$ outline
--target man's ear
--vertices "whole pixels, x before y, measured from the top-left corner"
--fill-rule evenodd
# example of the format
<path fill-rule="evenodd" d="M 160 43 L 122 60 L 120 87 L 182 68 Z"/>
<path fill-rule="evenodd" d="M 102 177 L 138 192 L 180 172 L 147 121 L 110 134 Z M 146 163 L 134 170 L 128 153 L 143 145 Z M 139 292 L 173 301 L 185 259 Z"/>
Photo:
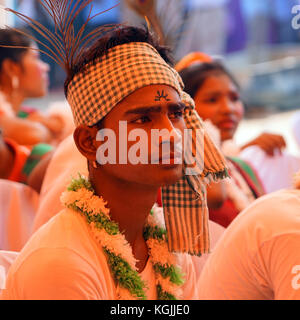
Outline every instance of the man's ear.
<path fill-rule="evenodd" d="M 97 145 L 96 137 L 98 130 L 96 127 L 90 127 L 83 125 L 79 125 L 75 130 L 73 134 L 74 140 L 77 147 L 80 152 L 83 156 L 89 160 L 94 161 L 96 160 L 96 156 L 97 148 L 100 145 Z"/>

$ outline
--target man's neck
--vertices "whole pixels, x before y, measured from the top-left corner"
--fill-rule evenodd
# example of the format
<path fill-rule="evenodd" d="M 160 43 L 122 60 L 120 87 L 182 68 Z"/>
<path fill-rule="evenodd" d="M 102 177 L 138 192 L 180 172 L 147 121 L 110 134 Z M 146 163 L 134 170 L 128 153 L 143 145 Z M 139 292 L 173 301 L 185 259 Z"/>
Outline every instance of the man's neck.
<path fill-rule="evenodd" d="M 145 265 L 148 255 L 147 247 L 143 238 L 143 231 L 146 221 L 151 209 L 157 198 L 157 187 L 141 185 L 118 179 L 112 176 L 107 176 L 103 170 L 97 170 L 97 173 L 91 168 L 90 178 L 97 195 L 102 196 L 105 201 L 107 201 L 107 205 L 110 210 L 111 219 L 119 224 L 119 230 L 124 233 L 126 239 L 131 245 L 133 249 L 133 253 L 136 259 L 140 260 L 140 265 L 137 263 L 138 269 L 142 270 Z"/>

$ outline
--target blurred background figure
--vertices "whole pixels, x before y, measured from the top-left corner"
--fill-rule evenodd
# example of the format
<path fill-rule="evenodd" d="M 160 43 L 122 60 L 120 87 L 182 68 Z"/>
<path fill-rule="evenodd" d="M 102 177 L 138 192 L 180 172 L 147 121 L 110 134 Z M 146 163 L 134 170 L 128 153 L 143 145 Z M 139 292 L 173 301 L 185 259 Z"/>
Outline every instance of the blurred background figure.
<path fill-rule="evenodd" d="M 245 19 L 247 27 L 247 49 L 249 53 L 250 59 L 253 63 L 265 61 L 268 58 L 264 49 L 266 43 L 270 41 L 271 21 L 271 10 L 274 1 L 270 0 L 242 0 L 242 9 L 243 15 Z"/>
<path fill-rule="evenodd" d="M 119 1 L 115 0 L 97 0 L 93 1 L 93 6 L 91 12 L 88 7 L 83 10 L 83 21 L 87 20 L 89 13 L 91 18 L 92 17 L 96 15 L 98 15 L 90 21 L 89 26 L 89 30 L 84 31 L 87 33 L 93 29 L 97 27 L 102 25 L 113 24 L 118 23 L 120 20 L 120 6 L 115 6 L 117 5 Z M 105 14 L 98 14 L 102 12 L 103 12 L 106 11 Z M 110 11 L 109 8 L 113 8 Z"/>
<path fill-rule="evenodd" d="M 48 76 L 49 66 L 41 60 L 36 44 L 28 38 L 14 30 L 4 29 L 0 29 L 0 44 L 6 46 L 19 46 L 24 48 L 0 47 L 0 124 L 2 128 L 4 136 L 14 140 L 18 143 L 24 145 L 33 145 L 41 142 L 54 143 L 58 141 L 64 129 L 63 127 L 64 123 L 60 116 L 53 114 L 46 115 L 36 109 L 24 106 L 24 101 L 29 98 L 39 98 L 45 96 L 48 91 Z"/>
<path fill-rule="evenodd" d="M 300 152 L 300 111 L 297 111 L 293 116 L 291 120 L 291 125 L 293 134 L 296 142 L 298 146 Z"/>
<path fill-rule="evenodd" d="M 27 16 L 33 19 L 36 19 L 44 25 L 47 29 L 53 30 L 54 28 L 53 24 L 49 16 L 45 11 L 43 7 L 39 3 L 39 1 L 33 0 L 16 0 L 15 5 L 18 10 L 23 13 Z M 50 88 L 55 88 L 57 82 L 62 86 L 62 81 L 60 78 L 60 72 L 55 63 L 46 55 L 42 53 L 42 59 L 50 66 L 49 71 L 49 80 L 50 80 L 49 84 Z M 19 19 L 15 19 L 15 26 L 18 28 L 23 28 L 27 27 L 26 23 Z M 38 40 L 42 40 L 41 39 L 38 33 L 33 29 L 29 30 Z"/>
<path fill-rule="evenodd" d="M 300 36 L 299 31 L 295 30 L 291 27 L 291 16 L 292 8 L 300 4 L 298 0 L 284 0 L 286 1 L 278 0 L 273 0 L 272 3 L 273 12 L 272 13 L 272 17 L 274 21 L 273 24 L 275 27 L 276 32 L 275 34 L 275 38 L 278 43 L 292 43 L 296 42 L 300 40 Z"/>
<path fill-rule="evenodd" d="M 38 163 L 40 159 L 37 154 L 37 149 L 32 151 L 27 147 L 19 145 L 12 140 L 4 139 L 0 131 L 0 221 L 0 250 L 10 250 L 19 251 L 25 244 L 32 232 L 33 223 L 39 202 L 39 190 L 32 189 L 32 184 L 40 187 L 43 180 L 44 174 L 38 167 Z M 45 154 L 50 151 L 44 145 L 44 150 Z M 36 164 L 37 166 L 38 174 L 34 174 Z M 36 152 L 35 160 L 32 158 Z"/>
<path fill-rule="evenodd" d="M 176 55 L 178 57 L 182 57 L 192 51 L 201 51 L 211 55 L 223 55 L 226 49 L 227 21 L 228 14 L 227 9 L 228 0 L 189 0 L 185 2 L 186 17 L 187 16 L 180 40 L 178 44 Z"/>
<path fill-rule="evenodd" d="M 190 94 L 195 102 L 198 113 L 205 121 L 210 120 L 210 126 L 214 126 L 215 131 L 218 131 L 220 142 L 219 144 L 224 154 L 229 157 L 229 168 L 232 161 L 235 163 L 235 168 L 231 168 L 231 174 L 233 178 L 230 183 L 230 191 L 235 178 L 238 189 L 236 187 L 234 194 L 237 195 L 242 191 L 245 195 L 248 194 L 246 186 L 242 187 L 242 181 L 236 175 L 236 170 L 238 169 L 250 188 L 256 197 L 262 194 L 258 189 L 262 189 L 268 193 L 284 188 L 292 187 L 293 183 L 293 175 L 300 170 L 300 157 L 293 156 L 286 149 L 286 142 L 282 135 L 264 132 L 243 144 L 239 146 L 235 143 L 235 133 L 242 118 L 244 113 L 244 105 L 240 93 L 240 87 L 237 81 L 224 67 L 221 62 L 212 60 L 209 56 L 196 52 L 198 53 L 192 53 L 183 58 L 176 66 L 184 82 L 186 92 Z M 228 197 L 235 201 L 235 208 L 241 210 L 251 202 L 244 202 L 242 197 L 231 197 L 229 192 Z M 229 217 L 233 207 L 231 207 L 231 211 L 227 205 L 227 210 L 219 209 L 218 216 Z M 208 188 L 208 204 L 210 204 L 210 196 L 211 190 Z M 211 217 L 218 213 L 211 208 Z M 242 202 L 247 205 L 241 206 Z"/>
<path fill-rule="evenodd" d="M 178 42 L 181 37 L 181 34 L 185 17 L 185 1 L 179 0 L 167 0 L 163 1 L 149 0 L 144 1 L 136 0 L 126 0 L 122 2 L 121 13 L 121 22 L 123 22 L 132 25 L 141 26 L 146 25 L 145 16 L 149 19 L 150 25 L 149 27 L 153 29 L 160 39 L 161 43 L 170 46 L 174 51 L 177 46 Z"/>
<path fill-rule="evenodd" d="M 250 60 L 254 63 L 267 61 L 271 53 L 269 52 L 274 44 L 291 44 L 299 41 L 299 32 L 291 27 L 292 9 L 295 5 L 299 4 L 299 0 L 267 0 L 263 1 L 257 0 L 242 0 L 241 3 L 242 12 L 247 26 L 247 47 Z"/>
<path fill-rule="evenodd" d="M 7 180 L 0 179 L 0 213 L 1 211 L 0 220 L 0 246 L 1 250 L 20 251 L 32 234 L 33 221 L 39 204 L 39 195 L 34 189 L 22 183 L 19 183 Z"/>
<path fill-rule="evenodd" d="M 201 53 L 191 53 L 182 59 L 175 67 L 181 76 L 184 83 L 186 92 L 194 99 L 197 112 L 204 121 L 205 119 L 206 126 L 217 145 L 222 149 L 225 142 L 233 139 L 237 128 L 243 116 L 244 110 L 243 104 L 240 98 L 239 85 L 233 77 L 224 67 L 220 62 L 215 61 L 208 56 Z M 250 165 L 238 158 L 238 153 L 227 155 L 227 162 L 231 179 L 227 179 L 217 184 L 212 184 L 207 190 L 207 194 L 210 219 L 226 228 L 238 214 L 242 210 L 252 203 L 255 199 L 264 194 L 264 187 L 256 173 Z M 274 148 L 283 148 L 285 144 L 283 140 L 279 139 L 274 141 L 269 137 L 272 142 L 267 145 L 271 153 Z M 258 145 L 262 148 L 266 148 L 266 145 L 260 144 L 259 139 L 248 142 L 248 145 Z M 241 148 L 248 147 L 243 145 Z"/>

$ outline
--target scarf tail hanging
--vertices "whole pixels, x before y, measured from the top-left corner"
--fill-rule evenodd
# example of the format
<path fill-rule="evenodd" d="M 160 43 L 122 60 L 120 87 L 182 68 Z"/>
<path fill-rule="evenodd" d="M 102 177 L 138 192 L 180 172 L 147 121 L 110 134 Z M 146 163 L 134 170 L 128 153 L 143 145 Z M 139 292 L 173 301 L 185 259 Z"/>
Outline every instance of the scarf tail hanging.
<path fill-rule="evenodd" d="M 202 121 L 195 110 L 193 101 L 188 94 L 182 91 L 181 97 L 187 106 L 191 106 L 186 111 L 184 116 L 187 129 L 193 130 L 192 147 L 192 153 L 188 152 L 185 159 L 192 163 L 190 157 L 197 154 L 197 160 L 193 168 L 194 175 L 184 175 L 182 179 L 174 185 L 162 188 L 162 194 L 165 220 L 168 233 L 168 242 L 169 250 L 177 252 L 186 252 L 192 255 L 200 255 L 205 253 L 209 253 L 210 248 L 208 222 L 209 218 L 206 195 L 206 185 L 212 181 L 217 181 L 228 176 L 228 171 L 225 164 L 225 160 L 223 156 L 206 132 Z M 200 135 L 196 134 L 197 130 Z"/>
<path fill-rule="evenodd" d="M 208 222 L 208 212 L 206 204 L 206 189 L 204 184 L 198 193 L 193 192 L 185 176 L 176 184 L 162 189 L 163 202 L 164 206 L 164 215 L 168 236 L 168 246 L 170 251 L 179 252 L 185 252 L 194 255 L 200 255 L 204 253 L 208 253 L 210 248 Z"/>

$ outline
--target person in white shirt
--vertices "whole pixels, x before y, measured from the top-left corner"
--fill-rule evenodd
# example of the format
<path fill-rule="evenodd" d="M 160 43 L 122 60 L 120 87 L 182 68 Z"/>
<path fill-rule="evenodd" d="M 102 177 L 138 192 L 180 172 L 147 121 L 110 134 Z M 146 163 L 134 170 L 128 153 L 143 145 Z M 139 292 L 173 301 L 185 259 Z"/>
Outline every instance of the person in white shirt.
<path fill-rule="evenodd" d="M 205 265 L 198 282 L 199 298 L 210 300 L 291 300 L 300 300 L 300 178 L 298 173 L 297 189 L 287 189 L 278 191 L 265 196 L 257 200 L 237 217 L 226 230 Z"/>

